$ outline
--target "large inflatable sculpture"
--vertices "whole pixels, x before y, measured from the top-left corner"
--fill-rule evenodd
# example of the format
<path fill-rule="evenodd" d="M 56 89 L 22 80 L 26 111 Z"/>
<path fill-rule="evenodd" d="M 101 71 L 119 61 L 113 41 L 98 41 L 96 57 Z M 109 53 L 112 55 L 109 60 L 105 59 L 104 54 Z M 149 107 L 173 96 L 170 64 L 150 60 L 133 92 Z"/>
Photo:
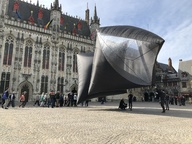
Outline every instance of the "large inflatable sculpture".
<path fill-rule="evenodd" d="M 126 90 L 131 88 L 135 88 L 152 85 L 154 82 L 154 66 L 159 52 L 164 42 L 162 38 L 150 32 L 136 27 L 128 26 L 112 26 L 108 27 L 102 27 L 97 30 L 96 44 L 96 48 L 94 53 L 86 53 L 77 55 L 78 71 L 79 75 L 78 96 L 78 103 L 93 98 L 103 96 L 119 94 L 128 92 Z"/>

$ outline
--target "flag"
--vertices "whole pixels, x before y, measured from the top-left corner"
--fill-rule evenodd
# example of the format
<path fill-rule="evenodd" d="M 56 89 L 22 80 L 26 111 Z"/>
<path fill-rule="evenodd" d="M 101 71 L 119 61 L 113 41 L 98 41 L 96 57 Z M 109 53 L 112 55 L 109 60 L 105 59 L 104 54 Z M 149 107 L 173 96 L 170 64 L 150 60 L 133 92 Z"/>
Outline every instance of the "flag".
<path fill-rule="evenodd" d="M 21 19 L 21 17 L 17 10 L 16 9 L 16 14 L 19 19 Z"/>
<path fill-rule="evenodd" d="M 53 19 L 49 21 L 44 27 L 45 31 L 48 27 L 49 29 L 50 24 L 52 23 Z"/>

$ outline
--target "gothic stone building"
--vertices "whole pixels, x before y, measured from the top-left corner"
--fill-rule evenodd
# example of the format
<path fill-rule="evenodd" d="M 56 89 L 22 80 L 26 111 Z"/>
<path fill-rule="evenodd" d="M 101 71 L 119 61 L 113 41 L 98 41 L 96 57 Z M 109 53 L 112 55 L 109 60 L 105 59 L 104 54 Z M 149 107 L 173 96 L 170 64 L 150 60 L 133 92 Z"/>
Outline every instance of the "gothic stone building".
<path fill-rule="evenodd" d="M 58 0 L 55 0 L 49 9 L 43 7 L 39 4 L 39 0 L 34 4 L 18 0 L 0 0 L 0 74 L 0 93 L 2 94 L 7 87 L 9 87 L 9 93 L 15 92 L 17 99 L 22 92 L 27 92 L 27 100 L 29 101 L 33 100 L 35 96 L 43 92 L 48 93 L 52 90 L 55 91 L 59 91 L 65 94 L 73 90 L 77 90 L 78 77 L 77 72 L 77 53 L 84 52 L 90 52 L 94 51 L 95 37 L 95 30 L 100 26 L 100 20 L 97 16 L 96 8 L 95 6 L 94 16 L 89 21 L 89 8 L 85 12 L 85 20 L 62 13 L 62 8 Z"/>

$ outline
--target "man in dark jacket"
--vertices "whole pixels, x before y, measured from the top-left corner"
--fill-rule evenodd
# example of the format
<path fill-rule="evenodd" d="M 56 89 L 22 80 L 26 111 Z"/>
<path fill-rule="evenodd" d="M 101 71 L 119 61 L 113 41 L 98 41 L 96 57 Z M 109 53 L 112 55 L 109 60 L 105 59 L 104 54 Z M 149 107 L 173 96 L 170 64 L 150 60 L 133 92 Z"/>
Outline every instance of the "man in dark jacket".
<path fill-rule="evenodd" d="M 128 96 L 129 108 L 132 112 L 132 107 L 133 95 L 130 93 Z"/>
<path fill-rule="evenodd" d="M 7 109 L 11 104 L 13 108 L 14 106 L 15 108 L 15 96 L 14 92 L 10 95 L 9 96 L 9 101 L 7 105 Z"/>
<path fill-rule="evenodd" d="M 165 101 L 165 95 L 166 95 L 164 91 L 165 90 L 157 90 L 157 94 L 159 97 L 159 102 L 161 106 L 163 111 L 161 112 L 164 113 L 165 113 L 165 105 L 164 107 Z"/>

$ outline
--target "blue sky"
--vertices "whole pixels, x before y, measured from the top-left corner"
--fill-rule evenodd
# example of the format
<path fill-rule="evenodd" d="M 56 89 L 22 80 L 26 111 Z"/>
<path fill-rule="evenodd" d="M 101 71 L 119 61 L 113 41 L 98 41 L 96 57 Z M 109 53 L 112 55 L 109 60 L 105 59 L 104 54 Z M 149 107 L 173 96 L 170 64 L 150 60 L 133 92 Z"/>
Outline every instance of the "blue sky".
<path fill-rule="evenodd" d="M 129 25 L 139 27 L 150 31 L 162 37 L 162 38 L 166 40 L 158 56 L 157 61 L 163 63 L 168 64 L 168 58 L 171 57 L 173 65 L 176 70 L 178 70 L 179 60 L 180 59 L 184 60 L 183 61 L 192 59 L 192 0 L 58 0 L 62 6 L 62 11 L 72 16 L 77 16 L 85 20 L 85 12 L 88 2 L 88 7 L 90 11 L 90 16 L 93 17 L 95 3 L 97 8 L 97 14 L 100 19 L 101 26 L 124 25 Z M 45 7 L 50 8 L 50 4 L 55 0 L 39 0 L 39 4 L 45 5 Z M 37 0 L 31 0 L 36 3 Z"/>

